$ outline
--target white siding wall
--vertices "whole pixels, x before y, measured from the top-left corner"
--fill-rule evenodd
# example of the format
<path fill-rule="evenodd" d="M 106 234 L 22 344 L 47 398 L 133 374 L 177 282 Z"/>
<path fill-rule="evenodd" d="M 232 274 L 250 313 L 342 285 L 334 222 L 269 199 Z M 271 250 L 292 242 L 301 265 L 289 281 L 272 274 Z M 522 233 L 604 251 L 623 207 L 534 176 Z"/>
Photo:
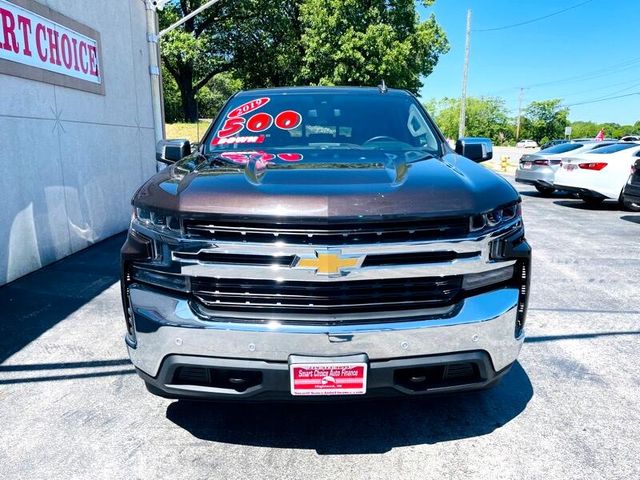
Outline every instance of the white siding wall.
<path fill-rule="evenodd" d="M 0 285 L 5 283 L 126 229 L 130 215 L 130 198 L 138 186 L 155 171 L 155 155 L 144 0 L 38 0 L 43 4 L 100 32 L 102 45 L 102 67 L 106 92 L 104 96 L 0 74 Z"/>

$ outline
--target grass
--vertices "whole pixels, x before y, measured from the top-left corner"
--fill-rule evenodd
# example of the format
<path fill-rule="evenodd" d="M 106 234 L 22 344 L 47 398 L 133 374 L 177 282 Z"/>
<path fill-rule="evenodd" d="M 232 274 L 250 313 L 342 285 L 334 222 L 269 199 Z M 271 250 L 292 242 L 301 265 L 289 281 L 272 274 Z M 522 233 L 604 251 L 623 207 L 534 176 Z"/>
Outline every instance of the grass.
<path fill-rule="evenodd" d="M 199 121 L 198 123 L 182 123 L 166 124 L 166 139 L 187 139 L 192 143 L 200 141 L 206 130 L 211 122 L 211 120 L 204 119 Z"/>

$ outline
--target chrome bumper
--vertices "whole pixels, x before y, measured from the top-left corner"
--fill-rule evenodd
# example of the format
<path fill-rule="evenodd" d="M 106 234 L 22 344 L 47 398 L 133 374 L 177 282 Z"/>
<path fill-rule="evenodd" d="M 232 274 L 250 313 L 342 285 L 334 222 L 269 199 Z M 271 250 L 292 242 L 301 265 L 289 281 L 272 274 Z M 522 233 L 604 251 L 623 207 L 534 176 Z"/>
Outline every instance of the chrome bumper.
<path fill-rule="evenodd" d="M 382 323 L 372 319 L 372 323 L 331 326 L 309 325 L 290 325 L 273 322 L 260 324 L 234 321 L 229 319 L 203 320 L 194 313 L 186 300 L 133 284 L 130 288 L 130 299 L 135 325 L 135 339 L 126 337 L 130 358 L 137 368 L 151 377 L 156 377 L 164 359 L 171 355 L 182 355 L 282 362 L 287 362 L 290 355 L 337 356 L 365 353 L 371 361 L 471 351 L 486 351 L 490 357 L 495 371 L 499 371 L 516 361 L 524 339 L 524 334 L 514 337 L 518 298 L 518 289 L 504 288 L 467 298 L 459 305 L 445 312 L 440 309 L 436 313 L 399 321 Z"/>

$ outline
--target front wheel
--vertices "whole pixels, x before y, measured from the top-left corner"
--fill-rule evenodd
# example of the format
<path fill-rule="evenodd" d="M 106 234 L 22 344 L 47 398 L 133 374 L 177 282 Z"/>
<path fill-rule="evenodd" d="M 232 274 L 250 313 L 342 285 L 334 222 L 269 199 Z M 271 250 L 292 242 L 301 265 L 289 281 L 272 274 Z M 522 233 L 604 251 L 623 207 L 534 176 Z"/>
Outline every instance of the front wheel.
<path fill-rule="evenodd" d="M 535 185 L 536 190 L 541 194 L 544 196 L 548 196 L 552 194 L 555 190 L 555 188 L 542 186 L 538 185 Z"/>
<path fill-rule="evenodd" d="M 639 204 L 626 201 L 623 204 L 623 208 L 630 211 L 636 212 L 640 212 L 640 204 Z"/>

